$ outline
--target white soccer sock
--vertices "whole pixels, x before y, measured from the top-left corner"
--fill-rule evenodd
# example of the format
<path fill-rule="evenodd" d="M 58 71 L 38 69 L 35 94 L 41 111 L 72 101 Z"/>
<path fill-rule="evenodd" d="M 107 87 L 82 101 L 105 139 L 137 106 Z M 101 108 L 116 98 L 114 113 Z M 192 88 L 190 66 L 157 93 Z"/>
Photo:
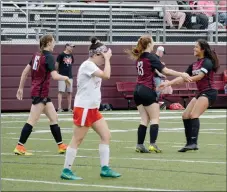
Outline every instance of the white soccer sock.
<path fill-rule="evenodd" d="M 65 168 L 71 169 L 71 168 L 76 157 L 77 151 L 77 149 L 72 148 L 68 146 L 66 152 L 64 167 Z"/>
<path fill-rule="evenodd" d="M 105 166 L 109 166 L 109 156 L 110 152 L 109 145 L 105 144 L 99 144 L 99 149 L 100 159 L 101 167 Z"/>

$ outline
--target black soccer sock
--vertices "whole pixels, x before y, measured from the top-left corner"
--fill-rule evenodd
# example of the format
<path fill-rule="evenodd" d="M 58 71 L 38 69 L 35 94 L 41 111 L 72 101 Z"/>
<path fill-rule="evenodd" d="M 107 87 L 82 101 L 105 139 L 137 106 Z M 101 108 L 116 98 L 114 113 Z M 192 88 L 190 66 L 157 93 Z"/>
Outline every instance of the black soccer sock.
<path fill-rule="evenodd" d="M 150 125 L 150 144 L 154 144 L 155 143 L 158 136 L 159 125 L 157 124 L 154 124 Z"/>
<path fill-rule="evenodd" d="M 137 135 L 137 140 L 138 138 L 137 143 L 138 144 L 144 144 L 145 137 L 146 135 L 147 127 L 144 125 L 140 124 L 138 128 Z"/>
<path fill-rule="evenodd" d="M 186 145 L 192 144 L 191 143 L 191 136 L 192 132 L 191 119 L 183 119 L 184 126 L 185 130 L 186 141 L 187 141 Z"/>
<path fill-rule="evenodd" d="M 195 119 L 191 119 L 192 132 L 191 137 L 192 144 L 197 144 L 198 136 L 199 132 L 200 124 L 199 118 L 193 118 Z"/>
<path fill-rule="evenodd" d="M 58 124 L 53 124 L 55 125 L 50 125 L 50 129 L 53 136 L 57 144 L 59 145 L 63 143 L 62 141 L 62 137 L 60 127 L 59 128 Z"/>
<path fill-rule="evenodd" d="M 26 123 L 23 128 L 21 132 L 20 138 L 18 144 L 20 145 L 24 145 L 26 142 L 32 131 L 33 126 L 27 123 Z"/>

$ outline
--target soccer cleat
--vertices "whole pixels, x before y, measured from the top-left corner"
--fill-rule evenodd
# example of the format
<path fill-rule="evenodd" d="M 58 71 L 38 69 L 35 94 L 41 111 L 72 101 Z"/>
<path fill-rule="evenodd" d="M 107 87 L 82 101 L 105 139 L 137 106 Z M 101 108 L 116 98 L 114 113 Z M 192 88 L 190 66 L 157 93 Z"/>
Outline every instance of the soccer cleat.
<path fill-rule="evenodd" d="M 187 145 L 179 150 L 177 151 L 180 152 L 185 152 L 194 150 L 198 150 L 198 148 L 196 144 L 189 144 L 191 145 Z"/>
<path fill-rule="evenodd" d="M 161 148 L 160 150 L 156 144 L 150 144 L 149 148 L 147 149 L 151 152 L 161 153 L 162 152 Z"/>
<path fill-rule="evenodd" d="M 14 153 L 17 155 L 21 155 L 30 156 L 34 154 L 28 152 L 27 151 L 24 146 L 18 144 L 14 150 Z"/>
<path fill-rule="evenodd" d="M 68 112 L 72 112 L 71 113 L 74 111 L 70 108 L 69 107 Z"/>
<path fill-rule="evenodd" d="M 57 112 L 64 112 L 64 110 L 60 108 L 59 108 Z"/>
<path fill-rule="evenodd" d="M 116 178 L 121 176 L 122 175 L 114 171 L 110 168 L 107 166 L 103 166 L 101 169 L 101 171 L 100 176 L 103 177 L 107 177 Z"/>
<path fill-rule="evenodd" d="M 81 177 L 77 177 L 70 169 L 64 168 L 61 174 L 60 178 L 66 180 L 82 180 L 82 178 Z"/>
<path fill-rule="evenodd" d="M 146 149 L 144 145 L 142 144 L 137 144 L 136 148 L 136 152 L 141 153 L 150 153 L 150 151 Z"/>
<path fill-rule="evenodd" d="M 66 144 L 62 143 L 63 144 L 58 145 L 58 150 L 59 154 L 64 154 L 66 151 L 68 146 Z"/>

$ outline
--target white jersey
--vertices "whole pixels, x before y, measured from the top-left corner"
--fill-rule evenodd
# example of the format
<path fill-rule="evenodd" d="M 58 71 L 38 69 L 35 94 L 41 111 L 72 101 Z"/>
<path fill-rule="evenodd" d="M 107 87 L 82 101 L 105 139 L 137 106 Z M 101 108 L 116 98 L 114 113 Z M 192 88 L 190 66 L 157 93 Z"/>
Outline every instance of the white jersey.
<path fill-rule="evenodd" d="M 90 109 L 98 108 L 100 107 L 101 99 L 101 89 L 100 91 L 102 79 L 98 77 L 91 75 L 96 71 L 100 69 L 96 66 L 96 64 L 91 61 L 88 60 L 83 62 L 79 68 L 77 76 L 77 92 L 75 96 L 74 105 L 74 107 L 78 107 Z"/>

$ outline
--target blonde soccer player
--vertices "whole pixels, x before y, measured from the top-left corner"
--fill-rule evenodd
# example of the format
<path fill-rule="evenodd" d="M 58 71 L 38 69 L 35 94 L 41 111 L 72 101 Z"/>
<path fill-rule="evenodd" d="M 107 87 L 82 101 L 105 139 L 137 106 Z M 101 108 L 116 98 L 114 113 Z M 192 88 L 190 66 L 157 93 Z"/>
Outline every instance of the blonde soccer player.
<path fill-rule="evenodd" d="M 112 170 L 109 166 L 109 157 L 110 151 L 109 147 L 110 139 L 111 135 L 107 124 L 105 120 L 99 111 L 99 108 L 101 100 L 101 93 L 100 89 L 101 87 L 102 79 L 109 79 L 111 74 L 110 59 L 112 55 L 111 51 L 95 37 L 91 37 L 91 44 L 89 48 L 89 58 L 81 64 L 78 71 L 77 80 L 77 92 L 75 97 L 74 106 L 73 119 L 75 126 L 71 142 L 67 148 L 66 153 L 64 166 L 60 178 L 68 180 L 78 180 L 83 178 L 77 176 L 73 173 L 71 169 L 77 154 L 78 148 L 81 143 L 86 135 L 90 127 L 100 136 L 100 140 L 99 149 L 101 169 L 100 176 L 103 177 L 109 177 L 116 178 L 122 175 Z M 99 67 L 105 64 L 103 72 Z"/>

